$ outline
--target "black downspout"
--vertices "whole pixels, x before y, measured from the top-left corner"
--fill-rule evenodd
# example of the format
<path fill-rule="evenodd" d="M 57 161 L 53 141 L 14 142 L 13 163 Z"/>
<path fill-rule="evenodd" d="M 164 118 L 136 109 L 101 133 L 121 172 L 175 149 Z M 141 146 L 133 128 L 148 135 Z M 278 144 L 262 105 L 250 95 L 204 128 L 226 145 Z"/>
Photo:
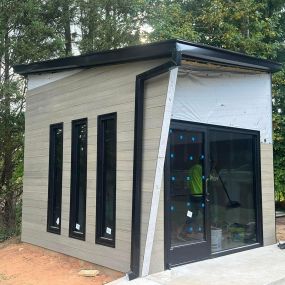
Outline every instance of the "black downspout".
<path fill-rule="evenodd" d="M 141 227 L 141 197 L 142 175 L 142 167 L 143 145 L 143 130 L 144 108 L 144 86 L 146 80 L 160 75 L 168 71 L 172 68 L 180 65 L 181 59 L 180 53 L 175 51 L 173 54 L 172 60 L 140 74 L 136 75 L 135 96 L 135 122 L 134 135 L 133 178 L 133 187 L 132 210 L 132 222 L 131 243 L 131 247 L 130 270 L 127 274 L 129 281 L 139 277 L 140 273 L 140 261 Z"/>

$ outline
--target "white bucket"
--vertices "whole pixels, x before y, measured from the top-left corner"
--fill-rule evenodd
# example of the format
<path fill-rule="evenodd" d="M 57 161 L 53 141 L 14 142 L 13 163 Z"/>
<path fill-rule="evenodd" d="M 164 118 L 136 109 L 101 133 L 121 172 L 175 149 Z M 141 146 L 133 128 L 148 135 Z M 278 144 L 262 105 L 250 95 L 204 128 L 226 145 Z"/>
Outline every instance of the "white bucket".
<path fill-rule="evenodd" d="M 214 252 L 222 250 L 222 229 L 218 228 L 211 228 L 211 246 L 212 252 Z"/>

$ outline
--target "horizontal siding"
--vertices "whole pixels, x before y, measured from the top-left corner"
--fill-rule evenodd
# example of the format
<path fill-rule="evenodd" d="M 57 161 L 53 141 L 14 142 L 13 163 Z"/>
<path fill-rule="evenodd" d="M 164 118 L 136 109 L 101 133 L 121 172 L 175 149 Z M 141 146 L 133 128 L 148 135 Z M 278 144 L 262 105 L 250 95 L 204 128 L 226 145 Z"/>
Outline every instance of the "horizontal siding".
<path fill-rule="evenodd" d="M 160 64 L 162 60 L 151 61 L 88 69 L 73 75 L 28 91 L 27 98 L 25 149 L 24 192 L 23 197 L 23 223 L 22 240 L 31 243 L 121 271 L 126 272 L 130 270 L 132 180 L 133 160 L 135 79 L 136 75 Z M 117 160 L 117 200 L 116 223 L 116 248 L 110 248 L 95 244 L 96 198 L 97 129 L 97 116 L 111 112 L 117 112 L 118 151 Z M 87 182 L 86 235 L 86 242 L 68 238 L 69 216 L 71 145 L 71 121 L 76 119 L 88 117 L 88 141 Z M 49 125 L 63 121 L 64 127 L 62 209 L 62 226 L 61 235 L 50 234 L 46 232 L 48 184 Z M 161 79 L 151 86 L 151 92 L 147 92 L 146 109 L 147 109 L 145 127 L 148 128 L 144 147 L 147 152 L 146 157 L 145 188 L 151 189 L 153 184 L 155 156 L 158 150 L 156 133 L 160 131 L 164 92 L 167 80 Z M 150 195 L 147 190 L 143 207 L 143 215 L 148 216 L 148 202 Z"/>
<path fill-rule="evenodd" d="M 261 143 L 261 171 L 262 193 L 262 197 L 263 219 L 263 225 L 264 245 L 268 245 L 272 244 L 276 242 L 275 229 L 275 213 L 274 190 L 274 183 L 273 160 L 273 149 L 272 144 L 265 144 Z"/>
<path fill-rule="evenodd" d="M 155 173 L 160 141 L 161 130 L 162 126 L 166 100 L 169 78 L 169 72 L 158 77 L 156 77 L 146 82 L 145 89 L 145 115 L 144 119 L 143 158 L 142 196 L 142 210 L 143 214 L 141 220 L 141 248 L 140 265 L 142 266 L 146 240 L 152 197 L 154 186 Z M 150 272 L 156 272 L 164 270 L 164 251 L 160 249 L 164 247 L 164 239 L 163 226 L 164 222 L 163 215 L 164 217 L 163 206 L 163 191 L 161 191 L 160 202 L 155 235 L 151 259 Z M 161 92 L 161 96 L 157 96 L 155 100 L 152 99 L 152 92 L 157 89 Z M 157 126 L 153 128 L 148 128 L 149 124 Z M 150 101 L 155 102 L 156 107 L 154 108 Z"/>

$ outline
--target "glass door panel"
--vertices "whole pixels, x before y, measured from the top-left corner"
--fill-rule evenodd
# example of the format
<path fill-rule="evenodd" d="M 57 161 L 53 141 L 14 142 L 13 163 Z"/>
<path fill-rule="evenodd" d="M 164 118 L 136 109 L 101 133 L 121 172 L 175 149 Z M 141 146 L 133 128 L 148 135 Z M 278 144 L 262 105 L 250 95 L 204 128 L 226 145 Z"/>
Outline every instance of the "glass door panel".
<path fill-rule="evenodd" d="M 207 258 L 222 251 L 257 246 L 262 243 L 262 222 L 260 218 L 262 214 L 260 194 L 260 185 L 259 136 L 258 132 L 238 129 L 190 123 L 182 121 L 171 121 L 165 168 L 165 226 L 166 264 L 167 268 L 177 265 Z"/>
<path fill-rule="evenodd" d="M 210 178 L 209 189 L 211 200 L 210 207 L 212 244 L 211 248 L 213 252 L 230 249 L 252 244 L 257 242 L 256 211 L 256 205 L 255 158 L 255 135 L 216 130 L 210 130 L 209 135 L 210 165 Z"/>
<path fill-rule="evenodd" d="M 206 132 L 200 127 L 197 129 L 187 124 L 177 124 L 173 123 L 169 133 L 168 160 L 168 179 L 167 183 L 168 187 L 168 198 L 167 209 L 169 218 L 168 229 L 169 231 L 170 265 L 176 265 L 191 261 L 204 258 L 210 254 L 210 246 L 208 230 L 207 208 L 208 198 L 206 195 L 206 146 L 205 142 L 206 136 Z"/>
<path fill-rule="evenodd" d="M 203 133 L 194 131 L 177 130 L 173 129 L 170 138 L 170 192 L 171 202 L 170 206 L 171 214 L 171 246 L 193 243 L 205 240 L 204 222 L 205 220 L 205 206 L 203 185 L 205 178 L 205 171 L 204 160 L 205 156 L 204 151 L 204 137 Z"/>

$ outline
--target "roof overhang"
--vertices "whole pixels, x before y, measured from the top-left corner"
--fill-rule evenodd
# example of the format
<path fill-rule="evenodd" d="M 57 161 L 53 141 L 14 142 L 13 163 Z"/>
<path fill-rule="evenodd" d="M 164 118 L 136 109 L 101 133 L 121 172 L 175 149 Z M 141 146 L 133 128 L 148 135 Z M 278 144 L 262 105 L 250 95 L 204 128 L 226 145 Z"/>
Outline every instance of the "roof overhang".
<path fill-rule="evenodd" d="M 260 71 L 273 73 L 281 70 L 281 64 L 271 61 L 254 57 L 240 53 L 227 50 L 206 45 L 193 43 L 181 40 L 167 40 L 165 41 L 148 44 L 132 46 L 123 48 L 77 56 L 68 57 L 44 61 L 27 64 L 15 65 L 14 68 L 15 72 L 22 75 L 26 75 L 34 73 L 51 72 L 79 68 L 87 68 L 96 66 L 117 64 L 136 61 L 163 58 L 179 60 L 177 59 L 192 59 L 232 66 L 237 66 L 242 68 L 259 70 Z"/>

